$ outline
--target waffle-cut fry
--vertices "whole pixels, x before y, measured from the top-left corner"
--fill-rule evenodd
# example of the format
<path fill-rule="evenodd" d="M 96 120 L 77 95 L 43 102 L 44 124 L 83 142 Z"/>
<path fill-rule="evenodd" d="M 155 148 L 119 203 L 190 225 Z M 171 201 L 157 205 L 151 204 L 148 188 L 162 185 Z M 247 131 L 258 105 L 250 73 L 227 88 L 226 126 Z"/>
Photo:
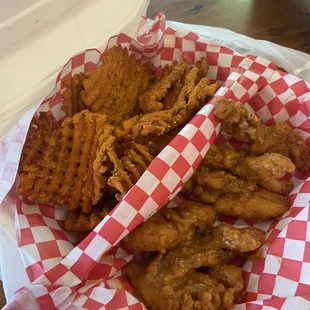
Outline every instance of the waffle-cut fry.
<path fill-rule="evenodd" d="M 43 150 L 44 150 L 47 143 L 45 138 L 47 134 L 52 132 L 60 126 L 51 115 L 48 115 L 47 112 L 40 112 L 38 119 L 33 119 L 30 125 L 25 144 L 23 149 L 19 166 L 19 171 L 22 171 L 24 166 L 33 163 L 37 158 L 41 156 Z"/>
<path fill-rule="evenodd" d="M 144 66 L 137 60 L 133 54 L 129 56 L 127 48 L 122 49 L 121 46 L 115 46 L 108 51 L 103 57 L 103 65 L 99 66 L 95 69 L 89 72 L 83 82 L 84 89 L 81 94 L 86 105 L 94 112 L 102 112 L 106 114 L 110 122 L 116 124 L 127 118 L 131 117 L 137 102 L 138 97 L 148 88 L 150 80 L 153 80 L 154 72 L 150 65 Z"/>
<path fill-rule="evenodd" d="M 187 67 L 187 63 L 185 59 L 181 59 L 180 61 L 174 61 L 169 65 L 164 68 L 162 73 L 155 84 L 147 91 L 142 94 L 139 98 L 139 107 L 144 113 L 157 111 L 162 110 L 164 106 L 161 101 L 166 97 L 170 89 L 181 80 L 185 73 Z"/>
<path fill-rule="evenodd" d="M 97 209 L 92 212 L 91 214 L 87 214 L 79 210 L 73 210 L 75 211 L 69 210 L 69 212 L 67 218 L 65 221 L 65 229 L 69 231 L 77 231 L 75 232 L 89 231 L 93 230 L 110 211 L 108 208 L 104 208 L 101 210 Z"/>
<path fill-rule="evenodd" d="M 123 121 L 121 125 L 117 127 L 114 132 L 117 138 L 124 139 L 128 139 L 137 138 L 139 135 L 146 136 L 153 134 L 162 135 L 184 124 L 190 120 L 205 103 L 206 100 L 212 98 L 219 87 L 217 83 L 211 84 L 206 75 L 208 71 L 208 65 L 205 58 L 201 58 L 185 75 L 184 82 L 176 101 L 171 108 L 138 115 L 132 118 Z"/>
<path fill-rule="evenodd" d="M 86 109 L 86 106 L 81 97 L 80 93 L 83 89 L 83 85 L 82 83 L 85 77 L 85 73 L 80 73 L 75 75 L 71 78 L 62 83 L 66 86 L 66 90 L 62 93 L 62 97 L 63 101 L 62 109 L 68 117 L 70 117 L 77 113 L 82 111 L 82 110 Z"/>
<path fill-rule="evenodd" d="M 41 156 L 36 158 L 36 161 L 28 165 L 24 165 L 20 175 L 20 183 L 16 193 L 26 196 L 31 201 L 40 201 L 51 204 L 68 204 L 71 210 L 81 209 L 86 213 L 90 213 L 92 209 L 92 199 L 99 200 L 102 195 L 102 191 L 94 191 L 93 170 L 93 164 L 102 146 L 102 142 L 112 134 L 113 127 L 107 123 L 106 117 L 101 114 L 95 114 L 85 110 L 69 118 L 65 119 L 59 130 L 46 136 L 47 146 L 42 152 Z M 100 183 L 103 189 L 106 182 Z"/>
<path fill-rule="evenodd" d="M 147 147 L 137 143 L 132 142 L 128 144 L 123 156 L 119 159 L 114 151 L 108 152 L 109 157 L 114 166 L 112 173 L 108 180 L 108 184 L 113 188 L 115 188 L 117 192 L 115 196 L 118 200 L 122 199 L 127 192 L 138 180 L 147 168 L 152 161 L 153 157 L 149 152 Z"/>

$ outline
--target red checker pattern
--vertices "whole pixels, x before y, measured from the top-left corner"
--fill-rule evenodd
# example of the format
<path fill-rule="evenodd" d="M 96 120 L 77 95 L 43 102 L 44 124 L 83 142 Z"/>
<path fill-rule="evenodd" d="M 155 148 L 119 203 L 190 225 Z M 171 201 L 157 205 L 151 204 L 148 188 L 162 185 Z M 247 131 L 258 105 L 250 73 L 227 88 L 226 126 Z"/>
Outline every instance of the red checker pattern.
<path fill-rule="evenodd" d="M 122 282 L 127 287 L 119 269 L 131 259 L 129 253 L 120 248 L 115 251 L 113 246 L 144 218 L 139 212 L 132 216 L 126 227 L 120 224 L 118 216 L 105 218 L 93 232 L 59 264 L 47 271 L 43 267 L 42 259 L 61 258 L 60 250 L 56 240 L 66 241 L 68 246 L 73 246 L 62 230 L 63 218 L 54 212 L 53 206 L 33 205 L 28 208 L 21 207 L 21 200 L 17 197 L 16 202 L 19 243 L 21 250 L 34 259 L 33 253 L 38 252 L 41 259 L 25 267 L 30 280 L 37 285 L 29 285 L 29 291 L 36 297 L 37 303 L 47 309 L 57 309 L 54 303 L 66 302 L 68 297 L 58 292 L 59 287 L 46 285 L 47 280 L 53 283 L 59 281 L 68 287 L 72 286 L 72 296 L 71 305 L 91 309 L 123 307 L 130 309 L 142 309 L 142 305 L 123 289 L 111 291 L 112 297 L 105 305 L 101 298 L 94 297 L 94 289 L 119 287 Z M 186 56 L 192 64 L 202 56 L 206 57 L 215 74 L 211 79 L 221 82 L 228 80 L 222 92 L 226 98 L 240 98 L 242 103 L 248 102 L 255 112 L 266 122 L 272 123 L 288 116 L 302 118 L 300 124 L 296 121 L 290 124 L 301 130 L 306 140 L 310 141 L 310 113 L 307 107 L 309 100 L 309 85 L 301 79 L 290 86 L 286 81 L 287 74 L 281 73 L 276 81 L 272 81 L 272 76 L 277 74 L 275 65 L 265 59 L 254 56 L 245 57 L 226 47 L 213 44 L 191 32 L 169 28 L 165 29 L 165 18 L 161 12 L 156 18 L 151 28 L 147 29 L 147 21 L 144 17 L 139 26 L 137 41 L 124 33 L 110 38 L 107 48 L 120 44 L 143 61 L 154 61 L 158 69 L 175 57 Z M 251 264 L 245 275 L 246 282 L 251 283 L 252 277 L 258 280 L 255 287 L 247 288 L 245 300 L 252 301 L 245 304 L 245 309 L 262 309 L 265 304 L 280 309 L 287 299 L 273 298 L 276 280 L 279 278 L 296 283 L 295 296 L 303 296 L 304 302 L 310 299 L 303 283 L 299 283 L 300 279 L 305 279 L 309 254 L 309 241 L 305 245 L 304 261 L 296 261 L 282 258 L 284 251 L 294 251 L 294 240 L 300 242 L 306 235 L 307 223 L 310 219 L 308 214 L 301 219 L 297 218 L 307 211 L 308 201 L 301 194 L 310 193 L 310 182 L 307 177 L 298 175 L 302 185 L 295 190 L 292 209 L 300 212 L 293 212 L 286 218 L 258 227 L 269 234 L 265 247 L 269 257 L 280 258 L 277 268 L 273 269 L 271 274 L 265 258 Z M 178 155 L 174 164 L 168 165 L 170 152 L 163 152 L 148 169 L 148 173 L 153 175 L 158 183 L 151 192 L 147 186 L 143 176 L 117 207 L 124 215 L 132 206 L 139 211 L 148 203 L 150 196 L 155 202 L 158 210 L 168 201 L 171 193 L 162 182 L 165 172 L 171 169 L 182 178 L 196 167 L 205 154 L 207 145 L 218 135 L 215 129 L 218 123 L 212 111 L 205 112 L 203 108 L 190 123 L 198 129 L 191 139 L 186 138 L 188 126 L 169 145 Z M 62 118 L 60 107 L 60 93 L 64 80 L 79 70 L 87 71 L 97 65 L 103 52 L 96 49 L 89 49 L 72 57 L 58 74 L 54 91 L 43 100 L 41 107 L 58 120 Z M 1 189 L 3 184 L 13 184 L 18 163 L 8 161 L 7 156 L 11 143 L 18 143 L 21 151 L 27 132 L 25 124 L 29 125 L 32 115 L 27 115 L 29 119 L 20 121 L 16 130 L 19 134 L 0 143 L 0 165 L 5 163 L 5 174 L 0 177 L 0 200 L 8 193 Z M 37 244 L 31 230 L 35 227 L 41 227 L 46 239 Z M 22 309 L 27 306 L 21 300 L 23 294 L 19 291 L 15 295 L 11 304 L 20 304 Z M 165 34 L 175 37 L 175 48 L 166 47 Z M 267 84 L 275 96 L 267 105 L 269 95 L 264 90 Z M 295 97 L 286 102 L 282 95 L 287 91 L 294 93 Z M 24 215 L 29 223 L 29 227 L 18 227 L 22 222 Z M 265 300 L 255 301 L 260 293 L 271 298 Z M 220 139 L 230 145 L 238 146 L 235 142 L 222 138 Z M 85 251 L 96 253 L 96 260 L 88 256 Z M 227 219 L 228 222 L 239 225 L 241 220 Z M 193 151 L 191 155 L 185 152 L 190 143 Z M 46 226 L 47 219 L 54 220 L 57 216 L 56 222 L 49 222 L 51 227 Z M 256 94 L 250 91 L 254 84 L 258 90 Z M 177 180 L 178 187 L 183 183 Z M 286 228 L 283 232 L 277 227 Z M 255 222 L 246 224 L 256 226 Z M 233 71 L 238 74 L 230 75 Z M 107 282 L 102 281 L 102 276 Z M 284 242 L 289 238 L 290 242 Z"/>

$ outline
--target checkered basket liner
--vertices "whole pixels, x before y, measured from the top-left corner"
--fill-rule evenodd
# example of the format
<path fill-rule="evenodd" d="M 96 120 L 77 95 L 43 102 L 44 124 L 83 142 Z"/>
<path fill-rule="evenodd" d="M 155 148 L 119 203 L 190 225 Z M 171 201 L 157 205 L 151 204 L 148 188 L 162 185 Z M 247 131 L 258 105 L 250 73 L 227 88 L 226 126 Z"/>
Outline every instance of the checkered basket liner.
<path fill-rule="evenodd" d="M 260 116 L 263 122 L 269 125 L 276 121 L 284 120 L 294 127 L 310 146 L 310 86 L 305 82 L 291 75 L 276 70 L 276 66 L 263 58 L 251 56 L 245 57 L 226 47 L 217 45 L 190 32 L 180 31 L 165 27 L 165 16 L 159 13 L 150 29 L 147 21 L 143 17 L 135 39 L 122 34 L 113 37 L 109 40 L 107 48 L 119 43 L 143 61 L 151 61 L 159 70 L 167 63 L 184 56 L 191 65 L 203 56 L 207 58 L 210 67 L 209 78 L 222 84 L 215 97 L 203 107 L 162 152 L 157 156 L 137 183 L 111 212 L 81 243 L 76 244 L 76 234 L 63 231 L 66 207 L 34 204 L 16 196 L 14 188 L 8 193 L 14 181 L 21 151 L 34 110 L 28 112 L 11 131 L 0 145 L 0 200 L 5 197 L 16 201 L 16 223 L 18 243 L 28 276 L 32 284 L 17 291 L 6 309 L 144 309 L 143 305 L 130 294 L 130 287 L 122 273 L 121 268 L 132 259 L 132 254 L 122 248 L 120 241 L 139 224 L 152 215 L 168 202 L 177 205 L 177 194 L 199 164 L 218 134 L 220 127 L 213 113 L 215 99 L 222 96 L 243 102 L 248 109 Z M 295 189 L 288 195 L 293 208 L 281 219 L 263 223 L 247 222 L 225 218 L 227 222 L 240 226 L 252 225 L 266 231 L 267 239 L 261 250 L 261 259 L 247 261 L 243 266 L 246 292 L 244 302 L 234 309 L 310 309 L 310 215 L 309 211 L 310 173 L 300 171 L 288 177 L 294 181 Z M 89 49 L 72 57 L 57 76 L 55 88 L 41 104 L 39 111 L 47 111 L 58 120 L 64 117 L 60 107 L 64 80 L 79 72 L 86 72 L 99 64 L 101 52 L 96 49 Z M 236 141 L 220 134 L 217 141 L 237 146 Z"/>

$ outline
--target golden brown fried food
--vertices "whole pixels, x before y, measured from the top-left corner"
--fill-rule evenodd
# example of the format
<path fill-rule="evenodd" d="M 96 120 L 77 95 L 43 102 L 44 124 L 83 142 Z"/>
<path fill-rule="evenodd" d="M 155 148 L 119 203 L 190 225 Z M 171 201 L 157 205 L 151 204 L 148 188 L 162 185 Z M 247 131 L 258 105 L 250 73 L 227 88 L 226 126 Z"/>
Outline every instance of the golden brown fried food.
<path fill-rule="evenodd" d="M 251 227 L 237 228 L 231 225 L 227 224 L 221 224 L 215 228 L 214 227 L 212 238 L 212 242 L 214 247 L 219 247 L 221 248 L 239 252 L 248 252 L 253 251 L 260 247 L 263 243 L 265 238 L 263 233 L 259 230 L 255 228 Z"/>
<path fill-rule="evenodd" d="M 208 204 L 213 205 L 221 195 L 223 195 L 224 192 L 222 190 L 218 189 L 214 189 L 198 185 L 195 185 L 193 188 L 191 195 L 189 197 L 195 201 Z"/>
<path fill-rule="evenodd" d="M 295 171 L 295 166 L 288 157 L 286 157 L 278 153 L 266 153 L 258 157 L 252 157 L 248 156 L 239 165 L 234 167 L 235 173 L 242 178 L 255 181 L 258 185 L 272 192 L 285 196 L 293 189 L 293 183 L 291 182 L 279 180 L 287 173 L 291 173 Z"/>
<path fill-rule="evenodd" d="M 56 130 L 60 126 L 51 115 L 48 115 L 47 112 L 40 112 L 39 117 L 33 119 L 30 125 L 26 140 L 23 148 L 19 165 L 19 171 L 23 170 L 24 165 L 29 165 L 34 163 L 38 158 L 42 156 L 43 150 L 47 147 L 46 136 L 50 134 Z"/>
<path fill-rule="evenodd" d="M 126 266 L 124 272 L 129 278 L 134 288 L 134 295 L 143 300 L 146 307 L 153 310 L 189 310 L 208 309 L 212 310 L 219 309 L 230 309 L 234 303 L 234 289 L 226 290 L 224 286 L 208 275 L 203 273 L 192 271 L 182 277 L 176 278 L 169 277 L 170 270 L 166 267 L 161 254 L 150 263 L 145 266 L 138 265 L 133 263 Z M 166 276 L 171 280 L 165 280 Z"/>
<path fill-rule="evenodd" d="M 306 170 L 310 169 L 310 162 L 308 154 L 308 148 L 304 140 L 296 133 L 292 129 L 287 123 L 283 122 L 276 123 L 271 126 L 265 126 L 256 115 L 250 113 L 241 104 L 228 99 L 222 98 L 217 103 L 215 110 L 215 114 L 222 124 L 222 128 L 225 132 L 234 136 L 238 140 L 246 142 L 251 144 L 250 149 L 253 154 L 258 155 L 265 153 L 279 153 L 290 158 L 299 169 Z"/>
<path fill-rule="evenodd" d="M 135 139 L 136 142 L 146 146 L 149 150 L 150 152 L 153 156 L 157 156 L 173 139 L 180 131 L 182 129 L 179 127 L 165 134 L 159 136 L 155 134 L 153 134 L 146 136 L 138 136 L 136 140 Z"/>
<path fill-rule="evenodd" d="M 61 94 L 63 102 L 62 109 L 65 112 L 66 116 L 71 117 L 75 114 L 82 111 L 82 110 L 86 109 L 86 105 L 82 99 L 80 94 L 83 89 L 83 81 L 85 78 L 85 74 L 83 73 L 78 73 L 80 74 L 76 74 L 71 78 L 63 82 L 66 87 L 65 91 Z"/>
<path fill-rule="evenodd" d="M 195 233 L 185 240 L 181 241 L 177 246 L 168 250 L 166 254 L 161 254 L 150 260 L 144 260 L 140 264 L 132 263 L 125 267 L 124 272 L 129 278 L 134 288 L 134 295 L 141 299 L 149 309 L 159 310 L 164 309 L 227 309 L 242 298 L 243 284 L 242 271 L 239 267 L 231 265 L 225 265 L 225 261 L 230 258 L 236 253 L 253 251 L 260 247 L 265 239 L 263 233 L 256 229 L 248 227 L 239 229 L 227 224 L 222 224 L 216 227 L 207 228 L 204 234 Z M 208 275 L 194 270 L 201 267 L 208 267 Z"/>
<path fill-rule="evenodd" d="M 156 251 L 165 252 L 166 249 L 174 247 L 183 240 L 185 240 L 191 237 L 197 227 L 204 227 L 211 224 L 215 221 L 215 211 L 209 206 L 191 201 L 183 201 L 177 208 L 171 209 L 165 208 L 137 227 L 127 236 L 125 238 L 125 243 L 128 248 L 143 252 L 146 251 Z"/>
<path fill-rule="evenodd" d="M 135 183 L 136 183 L 153 160 L 153 156 L 149 152 L 148 148 L 146 146 L 133 142 L 129 142 L 126 146 L 123 156 L 121 158 L 117 158 L 116 153 L 113 154 L 112 151 L 109 155 L 111 161 L 113 165 L 113 169 L 110 176 L 108 180 L 108 185 L 113 188 L 115 188 L 117 192 L 115 196 L 118 200 L 122 199 Z"/>
<path fill-rule="evenodd" d="M 114 124 L 118 124 L 123 120 L 132 116 L 138 98 L 148 87 L 149 83 L 153 76 L 153 72 L 150 72 L 150 66 L 144 66 L 132 55 L 129 56 L 127 48 L 123 49 L 120 46 L 114 46 L 102 57 L 103 64 L 99 66 L 95 69 L 89 72 L 83 82 L 84 89 L 81 93 L 82 99 L 92 112 L 106 113 L 109 121 Z"/>
<path fill-rule="evenodd" d="M 24 165 L 20 174 L 20 183 L 17 189 L 17 193 L 25 196 L 31 201 L 40 201 L 46 203 L 58 205 L 68 204 L 71 210 L 81 209 L 86 213 L 90 213 L 92 208 L 92 201 L 98 201 L 103 192 L 94 193 L 93 170 L 93 164 L 100 149 L 102 147 L 101 142 L 106 140 L 112 133 L 113 127 L 108 124 L 105 116 L 100 114 L 95 114 L 85 110 L 69 118 L 65 119 L 58 130 L 48 134 L 45 138 L 47 145 L 40 157 L 36 157 L 35 160 L 28 165 Z M 106 183 L 102 183 L 103 188 Z"/>
<path fill-rule="evenodd" d="M 115 131 L 116 137 L 121 138 L 127 137 L 131 138 L 135 138 L 140 135 L 145 136 L 152 134 L 161 135 L 170 131 L 188 122 L 205 103 L 205 101 L 213 97 L 219 86 L 215 83 L 210 85 L 210 82 L 206 76 L 208 68 L 208 66 L 205 58 L 203 58 L 195 64 L 196 65 L 189 70 L 185 77 L 184 84 L 176 102 L 170 109 L 152 112 L 137 116 L 123 122 Z"/>
<path fill-rule="evenodd" d="M 241 300 L 243 293 L 243 283 L 242 270 L 241 268 L 234 265 L 229 265 L 224 264 L 208 268 L 208 274 L 214 279 L 218 282 L 222 284 L 227 288 L 233 288 L 234 290 L 234 299 L 237 300 Z"/>
<path fill-rule="evenodd" d="M 67 217 L 65 221 L 65 229 L 69 231 L 81 232 L 93 230 L 110 211 L 108 208 L 104 208 L 101 210 L 97 209 L 93 210 L 90 214 L 84 213 L 83 211 L 79 210 L 69 210 L 68 216 Z"/>
<path fill-rule="evenodd" d="M 219 214 L 238 217 L 242 219 L 259 220 L 267 220 L 281 216 L 290 209 L 290 204 L 286 198 L 282 196 L 268 191 L 263 189 L 257 189 L 255 191 L 239 195 L 240 194 L 226 194 L 222 197 L 218 198 L 214 206 L 215 211 Z"/>
<path fill-rule="evenodd" d="M 201 164 L 200 169 L 224 169 L 246 180 L 249 180 L 270 191 L 285 196 L 293 189 L 293 182 L 279 180 L 286 174 L 294 172 L 295 167 L 289 158 L 277 153 L 266 153 L 258 157 L 250 156 L 246 156 L 245 151 L 237 151 L 230 149 L 223 145 L 217 148 L 215 145 L 211 145 L 210 149 L 207 153 L 202 164 Z"/>
<path fill-rule="evenodd" d="M 193 179 L 199 186 L 205 186 L 209 188 L 217 190 L 221 190 L 224 194 L 226 192 L 229 193 L 239 193 L 253 191 L 257 188 L 256 184 L 253 181 L 243 180 L 227 172 L 223 171 L 198 171 L 193 175 Z"/>
<path fill-rule="evenodd" d="M 162 101 L 168 94 L 170 89 L 175 85 L 180 82 L 186 71 L 187 63 L 185 59 L 181 59 L 180 61 L 174 61 L 169 65 L 164 68 L 162 73 L 158 79 L 153 86 L 139 97 L 139 106 L 141 110 L 145 113 L 151 112 L 158 111 L 163 109 L 164 105 Z M 174 88 L 174 92 L 176 91 Z"/>

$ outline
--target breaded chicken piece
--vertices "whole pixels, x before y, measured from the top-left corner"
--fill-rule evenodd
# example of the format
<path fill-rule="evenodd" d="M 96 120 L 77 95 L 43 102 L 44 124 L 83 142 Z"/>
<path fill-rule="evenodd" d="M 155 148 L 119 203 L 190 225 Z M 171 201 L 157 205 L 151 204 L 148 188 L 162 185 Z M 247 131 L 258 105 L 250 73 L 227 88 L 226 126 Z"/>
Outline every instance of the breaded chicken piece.
<path fill-rule="evenodd" d="M 239 301 L 242 297 L 243 293 L 243 285 L 244 283 L 242 275 L 242 270 L 241 268 L 234 265 L 230 265 L 222 264 L 217 266 L 208 268 L 208 274 L 219 283 L 223 284 L 226 288 L 233 288 L 234 292 L 234 298 Z"/>
<path fill-rule="evenodd" d="M 250 252 L 255 250 L 260 247 L 263 243 L 265 238 L 263 233 L 259 230 L 255 228 L 251 227 L 237 228 L 231 225 L 227 224 L 221 224 L 215 228 L 214 227 L 212 238 L 212 242 L 214 243 L 214 247 L 219 247 L 221 248 L 239 252 Z"/>
<path fill-rule="evenodd" d="M 124 270 L 125 275 L 129 278 L 134 289 L 134 295 L 141 299 L 148 309 L 159 310 L 187 310 L 208 309 L 212 310 L 221 309 L 228 309 L 232 307 L 234 303 L 234 289 L 226 290 L 223 284 L 218 283 L 215 279 L 208 275 L 203 273 L 192 271 L 182 277 L 176 278 L 169 277 L 170 269 L 165 266 L 162 255 L 160 255 L 150 263 L 144 266 L 133 263 L 126 266 Z M 168 280 L 164 279 L 168 276 Z"/>
<path fill-rule="evenodd" d="M 174 247 L 182 241 L 191 237 L 197 227 L 203 228 L 204 227 L 212 224 L 215 220 L 215 212 L 210 206 L 190 201 L 184 201 L 176 208 L 171 209 L 165 208 L 154 215 L 148 220 L 137 227 L 127 236 L 125 238 L 125 243 L 128 248 L 143 252 L 146 251 L 156 251 L 165 252 L 166 249 Z"/>
<path fill-rule="evenodd" d="M 296 133 L 292 129 L 286 122 L 278 122 L 270 126 L 265 126 L 256 115 L 252 114 L 244 108 L 241 103 L 239 103 L 223 98 L 221 98 L 217 103 L 215 109 L 215 115 L 221 121 L 222 128 L 225 132 L 234 136 L 237 140 L 246 142 L 250 144 L 251 153 L 255 155 L 260 155 L 264 153 L 279 153 L 291 159 L 298 169 L 307 170 L 310 168 L 310 162 L 308 154 L 308 148 L 304 140 Z"/>
<path fill-rule="evenodd" d="M 168 95 L 170 89 L 179 82 L 183 77 L 185 73 L 187 68 L 187 64 L 186 60 L 182 58 L 179 62 L 175 60 L 169 65 L 164 68 L 162 73 L 157 80 L 153 86 L 145 92 L 139 97 L 139 106 L 141 110 L 145 113 L 157 111 L 164 109 L 164 105 L 162 102 L 164 98 Z"/>
<path fill-rule="evenodd" d="M 238 217 L 242 219 L 257 220 L 261 221 L 279 217 L 289 210 L 290 206 L 289 201 L 284 197 L 268 191 L 263 189 L 258 189 L 254 191 L 244 194 L 226 194 L 222 197 L 218 198 L 214 206 L 215 211 L 219 214 Z"/>
<path fill-rule="evenodd" d="M 193 175 L 193 179 L 199 186 L 205 186 L 212 189 L 219 190 L 224 193 L 240 193 L 244 192 L 253 191 L 257 188 L 255 182 L 241 179 L 227 172 L 223 171 L 198 171 Z"/>
<path fill-rule="evenodd" d="M 133 112 L 137 103 L 138 97 L 148 88 L 149 84 L 153 77 L 154 72 L 150 66 L 144 66 L 136 59 L 134 55 L 129 55 L 128 50 L 119 46 L 114 46 L 103 56 L 102 61 L 104 63 L 88 73 L 83 81 L 83 89 L 80 96 L 92 112 L 105 113 L 111 123 L 118 124 L 123 120 L 132 117 Z"/>
<path fill-rule="evenodd" d="M 262 187 L 272 192 L 285 196 L 293 189 L 293 182 L 279 180 L 288 173 L 291 173 L 295 171 L 295 166 L 289 158 L 277 153 L 266 153 L 260 156 L 247 156 L 245 152 L 233 150 L 223 145 L 219 146 L 211 145 L 211 146 L 204 159 L 199 169 L 204 169 L 208 168 L 215 169 L 226 170 L 246 180 L 253 182 Z"/>
<path fill-rule="evenodd" d="M 237 229 L 228 224 L 224 224 L 217 227 L 213 228 L 211 234 L 203 235 L 196 233 L 189 239 L 180 243 L 177 247 L 171 249 L 165 254 L 160 254 L 150 261 L 145 261 L 140 264 L 132 263 L 125 267 L 124 272 L 129 278 L 134 288 L 134 294 L 143 301 L 148 308 L 156 310 L 167 309 L 173 310 L 180 309 L 230 309 L 235 302 L 241 300 L 243 287 L 242 270 L 236 266 L 223 264 L 223 261 L 232 256 L 233 252 L 221 249 L 231 249 L 237 252 L 251 251 L 260 247 L 263 241 L 263 234 L 255 228 L 247 228 Z M 195 271 L 195 269 L 203 266 L 209 266 L 208 271 L 209 275 Z"/>

